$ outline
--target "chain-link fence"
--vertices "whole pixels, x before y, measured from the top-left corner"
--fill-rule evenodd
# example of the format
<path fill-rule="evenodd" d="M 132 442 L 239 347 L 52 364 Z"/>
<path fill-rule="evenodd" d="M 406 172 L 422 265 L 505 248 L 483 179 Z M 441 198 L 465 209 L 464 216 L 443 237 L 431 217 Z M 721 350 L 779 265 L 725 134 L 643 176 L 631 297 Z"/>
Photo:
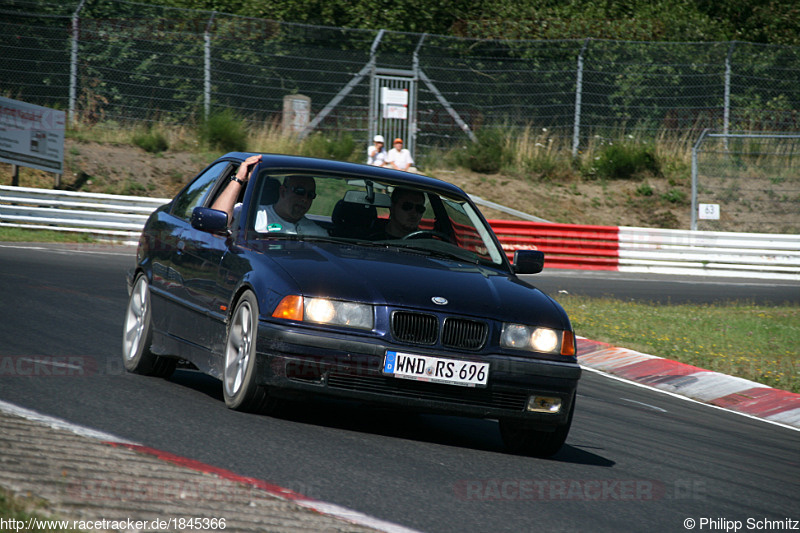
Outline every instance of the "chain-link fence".
<path fill-rule="evenodd" d="M 42 0 L 5 0 L 0 8 L 0 95 L 65 110 L 84 121 L 124 124 L 134 121 L 192 122 L 226 107 L 256 123 L 280 121 L 285 95 L 302 94 L 311 98 L 310 116 L 316 129 L 350 134 L 366 146 L 370 129 L 370 76 L 377 68 L 410 71 L 416 83 L 415 149 L 418 160 L 434 147 L 465 143 L 475 131 L 488 126 L 548 128 L 549 134 L 578 150 L 590 136 L 630 133 L 653 137 L 668 131 L 692 139 L 706 127 L 722 131 L 800 131 L 800 47 L 770 46 L 739 42 L 678 43 L 587 40 L 541 41 L 490 41 L 408 33 L 334 28 L 285 23 L 205 11 L 176 9 L 111 0 L 68 0 L 57 4 Z"/>
<path fill-rule="evenodd" d="M 800 234 L 800 134 L 719 134 L 705 131 L 698 139 L 692 151 L 693 204 L 692 230 L 700 230 Z"/>

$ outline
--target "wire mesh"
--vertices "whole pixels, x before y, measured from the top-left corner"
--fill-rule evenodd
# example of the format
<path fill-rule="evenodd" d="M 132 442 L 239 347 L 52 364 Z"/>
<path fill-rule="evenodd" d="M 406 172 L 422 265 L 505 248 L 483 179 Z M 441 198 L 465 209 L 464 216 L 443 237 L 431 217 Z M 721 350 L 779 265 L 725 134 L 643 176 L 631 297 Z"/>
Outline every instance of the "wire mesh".
<path fill-rule="evenodd" d="M 278 22 L 201 10 L 179 9 L 114 0 L 64 1 L 6 0 L 0 8 L 0 95 L 58 109 L 71 109 L 81 121 L 114 126 L 143 121 L 189 123 L 202 121 L 206 113 L 229 109 L 254 125 L 281 121 L 284 96 L 298 94 L 310 97 L 310 118 L 327 109 L 315 129 L 336 135 L 348 135 L 368 146 L 371 76 L 363 74 L 366 66 L 411 71 L 425 79 L 417 83 L 415 155 L 418 161 L 437 148 L 464 145 L 471 140 L 458 118 L 473 132 L 485 128 L 547 128 L 549 137 L 585 144 L 594 137 L 633 134 L 648 138 L 671 133 L 691 140 L 707 127 L 720 131 L 798 131 L 800 103 L 800 48 L 736 42 L 673 43 L 596 40 L 481 40 L 438 35 L 337 28 Z"/>
<path fill-rule="evenodd" d="M 755 134 L 712 134 L 703 137 L 696 148 L 696 203 L 719 206 L 710 212 L 714 218 L 708 218 L 700 211 L 696 230 L 800 234 L 800 135 L 759 133 Z"/>

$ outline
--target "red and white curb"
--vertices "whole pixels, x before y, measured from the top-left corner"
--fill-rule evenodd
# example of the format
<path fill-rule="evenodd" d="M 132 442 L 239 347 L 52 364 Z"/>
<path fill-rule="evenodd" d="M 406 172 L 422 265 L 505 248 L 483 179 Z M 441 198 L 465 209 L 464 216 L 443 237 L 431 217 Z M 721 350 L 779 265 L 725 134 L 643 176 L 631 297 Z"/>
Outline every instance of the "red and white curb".
<path fill-rule="evenodd" d="M 420 533 L 414 530 L 386 521 L 334 504 L 312 499 L 289 489 L 255 478 L 242 476 L 231 471 L 216 467 L 194 460 L 145 446 L 135 444 L 106 441 L 107 444 L 117 447 L 123 447 L 137 452 L 154 456 L 164 461 L 200 472 L 211 474 L 223 479 L 255 488 L 282 499 L 291 501 L 296 504 L 321 514 L 338 518 L 354 524 L 368 527 L 388 533 Z"/>
<path fill-rule="evenodd" d="M 584 368 L 604 372 L 634 382 L 736 412 L 794 428 L 800 430 L 800 394 L 772 388 L 762 384 L 704 369 L 690 365 L 583 338 L 578 338 L 578 361 Z"/>
<path fill-rule="evenodd" d="M 160 460 L 188 469 L 212 475 L 224 480 L 242 484 L 259 490 L 283 500 L 292 502 L 300 506 L 320 514 L 387 533 L 420 533 L 415 530 L 352 510 L 339 505 L 312 499 L 304 495 L 260 479 L 240 475 L 228 470 L 212 466 L 205 463 L 146 446 L 111 434 L 89 428 L 47 415 L 0 400 L 0 411 L 21 417 L 46 426 L 94 439 L 116 448 L 122 448 L 155 457 Z"/>

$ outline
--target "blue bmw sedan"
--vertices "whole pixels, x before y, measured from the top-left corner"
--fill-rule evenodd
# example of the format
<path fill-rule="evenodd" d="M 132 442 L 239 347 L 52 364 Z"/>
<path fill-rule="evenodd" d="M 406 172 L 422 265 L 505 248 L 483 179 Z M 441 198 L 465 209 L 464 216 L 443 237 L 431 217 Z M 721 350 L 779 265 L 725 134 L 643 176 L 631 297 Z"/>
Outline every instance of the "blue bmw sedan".
<path fill-rule="evenodd" d="M 567 314 L 557 302 L 518 276 L 542 271 L 544 254 L 533 250 L 518 250 L 511 261 L 477 207 L 459 187 L 430 177 L 365 165 L 274 154 L 228 153 L 200 172 L 174 199 L 151 214 L 140 237 L 135 266 L 128 275 L 129 298 L 124 323 L 123 362 L 128 372 L 169 377 L 179 363 L 220 379 L 226 404 L 233 409 L 268 413 L 285 399 L 337 397 L 416 410 L 498 420 L 502 439 L 510 452 L 550 457 L 561 448 L 570 430 L 581 369 L 577 363 L 575 336 Z"/>

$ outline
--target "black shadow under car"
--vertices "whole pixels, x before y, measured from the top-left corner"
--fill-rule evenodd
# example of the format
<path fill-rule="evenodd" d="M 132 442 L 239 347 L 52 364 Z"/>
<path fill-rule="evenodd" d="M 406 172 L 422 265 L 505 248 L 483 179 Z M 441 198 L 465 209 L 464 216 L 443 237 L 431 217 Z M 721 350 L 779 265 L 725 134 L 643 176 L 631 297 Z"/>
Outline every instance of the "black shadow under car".
<path fill-rule="evenodd" d="M 362 165 L 299 157 L 263 154 L 246 181 L 231 189 L 237 169 L 252 153 L 229 153 L 208 166 L 171 201 L 151 214 L 140 237 L 135 266 L 128 275 L 130 297 L 125 317 L 123 359 L 127 371 L 168 378 L 181 361 L 221 380 L 225 404 L 236 410 L 269 412 L 278 400 L 313 394 L 431 412 L 498 420 L 503 441 L 511 452 L 549 457 L 560 449 L 570 429 L 581 368 L 577 365 L 575 336 L 567 314 L 557 302 L 518 276 L 541 272 L 545 256 L 536 250 L 517 250 L 511 263 L 480 211 L 462 190 L 445 182 L 420 175 Z M 212 207 L 225 191 L 237 193 L 231 213 Z"/>

